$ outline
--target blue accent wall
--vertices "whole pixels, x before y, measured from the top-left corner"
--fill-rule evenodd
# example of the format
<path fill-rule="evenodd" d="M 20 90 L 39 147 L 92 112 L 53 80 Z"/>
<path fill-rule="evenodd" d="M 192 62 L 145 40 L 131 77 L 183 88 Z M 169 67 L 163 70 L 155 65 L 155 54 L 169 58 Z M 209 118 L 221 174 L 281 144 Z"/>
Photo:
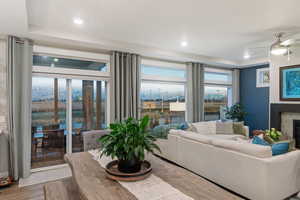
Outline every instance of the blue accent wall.
<path fill-rule="evenodd" d="M 256 87 L 256 69 L 268 67 L 268 65 L 263 65 L 259 66 L 245 68 L 240 70 L 240 102 L 244 107 L 246 112 L 248 113 L 245 120 L 245 124 L 250 127 L 250 134 L 252 134 L 252 131 L 258 129 L 268 129 L 269 123 L 269 87 L 265 87 L 259 88 Z"/>

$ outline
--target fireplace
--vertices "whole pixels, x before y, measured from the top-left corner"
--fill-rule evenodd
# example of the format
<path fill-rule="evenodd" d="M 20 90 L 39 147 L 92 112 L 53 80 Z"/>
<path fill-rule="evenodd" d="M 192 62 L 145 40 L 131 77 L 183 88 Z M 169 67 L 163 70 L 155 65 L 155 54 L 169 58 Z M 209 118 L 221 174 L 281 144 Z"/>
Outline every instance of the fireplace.
<path fill-rule="evenodd" d="M 276 128 L 276 129 L 281 131 L 286 137 L 283 138 L 290 139 L 288 140 L 293 139 L 293 147 L 300 149 L 300 104 L 285 104 L 281 103 L 283 104 L 271 104 L 270 107 L 270 128 Z"/>
<path fill-rule="evenodd" d="M 293 137 L 295 140 L 295 147 L 299 149 L 300 147 L 300 120 L 293 120 Z"/>

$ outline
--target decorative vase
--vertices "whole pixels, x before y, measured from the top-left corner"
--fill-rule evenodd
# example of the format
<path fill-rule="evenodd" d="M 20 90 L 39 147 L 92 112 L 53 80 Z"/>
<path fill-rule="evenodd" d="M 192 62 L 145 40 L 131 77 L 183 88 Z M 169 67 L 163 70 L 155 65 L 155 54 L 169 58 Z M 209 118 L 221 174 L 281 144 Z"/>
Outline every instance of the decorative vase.
<path fill-rule="evenodd" d="M 118 169 L 120 172 L 127 173 L 135 173 L 140 171 L 141 169 L 141 161 L 138 160 L 138 159 L 135 159 L 131 160 L 119 160 L 118 165 Z"/>

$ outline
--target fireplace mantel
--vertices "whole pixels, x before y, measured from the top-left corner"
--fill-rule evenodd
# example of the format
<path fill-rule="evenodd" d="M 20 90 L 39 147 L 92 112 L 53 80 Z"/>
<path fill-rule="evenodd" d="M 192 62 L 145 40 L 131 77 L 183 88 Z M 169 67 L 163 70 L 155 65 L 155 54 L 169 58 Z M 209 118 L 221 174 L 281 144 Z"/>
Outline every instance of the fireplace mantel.
<path fill-rule="evenodd" d="M 272 103 L 270 106 L 270 127 L 272 128 L 276 128 L 277 130 L 281 130 L 281 113 L 285 112 L 296 113 L 300 113 L 300 104 L 278 104 Z"/>

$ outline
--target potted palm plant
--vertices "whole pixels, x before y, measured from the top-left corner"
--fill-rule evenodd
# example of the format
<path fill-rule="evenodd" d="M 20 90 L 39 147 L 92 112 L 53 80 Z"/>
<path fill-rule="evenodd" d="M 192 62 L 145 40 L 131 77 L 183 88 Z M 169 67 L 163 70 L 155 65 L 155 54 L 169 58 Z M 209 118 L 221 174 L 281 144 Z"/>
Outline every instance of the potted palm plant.
<path fill-rule="evenodd" d="M 104 136 L 98 139 L 101 144 L 101 152 L 102 150 L 101 156 L 105 155 L 109 156 L 113 159 L 118 158 L 118 167 L 119 171 L 126 173 L 133 173 L 137 172 L 141 170 L 141 164 L 143 160 L 144 162 L 146 152 L 154 153 L 154 149 L 160 151 L 159 147 L 155 143 L 156 138 L 149 134 L 148 127 L 150 119 L 149 116 L 144 116 L 141 120 L 137 120 L 133 118 L 128 118 L 128 119 L 118 123 L 114 123 L 110 124 L 109 129 L 111 130 L 110 134 Z"/>

